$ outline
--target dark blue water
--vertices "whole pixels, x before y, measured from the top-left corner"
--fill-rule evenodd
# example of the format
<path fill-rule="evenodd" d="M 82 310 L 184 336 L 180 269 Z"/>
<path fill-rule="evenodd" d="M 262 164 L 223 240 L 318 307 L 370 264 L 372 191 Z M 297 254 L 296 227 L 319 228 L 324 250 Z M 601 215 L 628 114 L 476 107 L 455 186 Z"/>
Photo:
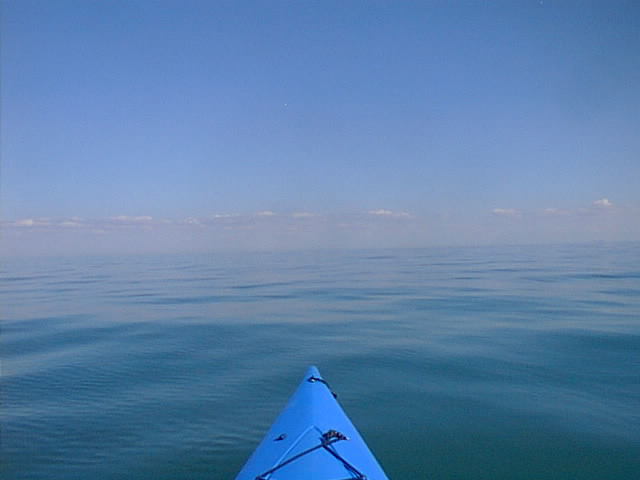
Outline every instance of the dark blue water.
<path fill-rule="evenodd" d="M 2 479 L 232 479 L 291 394 L 309 364 L 317 364 L 391 479 L 640 479 L 640 244 L 192 255 L 6 259 L 2 261 Z"/>

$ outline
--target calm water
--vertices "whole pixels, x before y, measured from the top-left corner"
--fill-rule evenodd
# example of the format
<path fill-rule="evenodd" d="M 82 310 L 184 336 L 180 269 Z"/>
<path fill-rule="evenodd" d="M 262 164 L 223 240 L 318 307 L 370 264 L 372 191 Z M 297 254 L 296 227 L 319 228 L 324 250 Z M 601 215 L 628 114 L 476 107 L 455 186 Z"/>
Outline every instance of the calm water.
<path fill-rule="evenodd" d="M 5 259 L 2 263 L 2 477 L 6 479 L 233 479 L 311 363 L 318 365 L 392 480 L 427 479 L 640 479 L 640 245 L 634 244 L 582 246 L 356 251 L 301 253 Z"/>

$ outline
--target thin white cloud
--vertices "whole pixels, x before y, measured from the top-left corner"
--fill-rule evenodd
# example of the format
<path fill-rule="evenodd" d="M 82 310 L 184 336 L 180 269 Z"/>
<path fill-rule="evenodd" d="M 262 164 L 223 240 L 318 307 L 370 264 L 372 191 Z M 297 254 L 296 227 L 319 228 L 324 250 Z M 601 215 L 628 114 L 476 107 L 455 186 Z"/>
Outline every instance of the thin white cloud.
<path fill-rule="evenodd" d="M 557 216 L 566 216 L 571 214 L 570 210 L 565 209 L 553 208 L 547 208 L 542 212 L 546 215 Z"/>
<path fill-rule="evenodd" d="M 177 221 L 177 224 L 181 225 L 202 226 L 203 224 L 201 220 L 195 217 L 187 217 Z"/>
<path fill-rule="evenodd" d="M 606 198 L 602 198 L 593 202 L 593 206 L 600 208 L 609 208 L 613 206 L 613 203 L 611 202 Z"/>
<path fill-rule="evenodd" d="M 22 219 L 24 220 L 19 220 L 15 222 L 14 223 L 15 226 L 20 227 L 30 227 L 34 226 L 35 223 L 33 219 Z"/>
<path fill-rule="evenodd" d="M 380 209 L 376 210 L 371 210 L 368 212 L 370 215 L 383 216 L 392 216 L 393 214 L 393 212 L 389 210 L 383 209 Z"/>
<path fill-rule="evenodd" d="M 116 223 L 123 224 L 151 224 L 154 220 L 152 216 L 128 216 L 122 215 L 118 216 L 110 217 L 110 220 Z"/>
<path fill-rule="evenodd" d="M 48 218 L 39 218 L 35 219 L 29 218 L 27 219 L 21 219 L 11 223 L 12 226 L 19 227 L 45 227 L 51 225 L 51 220 Z"/>
<path fill-rule="evenodd" d="M 213 225 L 226 224 L 238 221 L 238 219 L 241 219 L 242 217 L 238 215 L 226 214 L 214 214 L 209 216 L 203 217 L 186 217 L 188 218 L 197 219 L 201 224 L 206 225 Z"/>
<path fill-rule="evenodd" d="M 620 206 L 616 205 L 607 198 L 603 198 L 592 202 L 590 206 L 586 206 L 571 208 L 547 208 L 542 211 L 543 214 L 549 216 L 571 216 L 582 217 L 606 215 L 617 213 L 621 214 L 625 212 L 630 213 L 629 206 Z"/>
<path fill-rule="evenodd" d="M 384 209 L 379 209 L 377 210 L 371 210 L 367 213 L 374 216 L 394 218 L 409 218 L 412 216 L 406 212 L 395 212 L 390 210 Z"/>
<path fill-rule="evenodd" d="M 494 208 L 492 211 L 493 214 L 497 216 L 504 217 L 513 218 L 517 218 L 521 217 L 521 214 L 519 210 L 512 208 Z"/>
<path fill-rule="evenodd" d="M 81 221 L 78 219 L 69 219 L 61 222 L 58 224 L 62 227 L 69 228 L 81 228 L 85 226 L 85 223 Z"/>
<path fill-rule="evenodd" d="M 268 217 L 275 216 L 275 214 L 273 211 L 269 210 L 265 210 L 257 212 L 256 212 L 255 216 Z"/>
<path fill-rule="evenodd" d="M 307 218 L 313 218 L 317 216 L 317 215 L 312 213 L 306 212 L 297 212 L 292 214 L 292 217 L 296 219 Z"/>

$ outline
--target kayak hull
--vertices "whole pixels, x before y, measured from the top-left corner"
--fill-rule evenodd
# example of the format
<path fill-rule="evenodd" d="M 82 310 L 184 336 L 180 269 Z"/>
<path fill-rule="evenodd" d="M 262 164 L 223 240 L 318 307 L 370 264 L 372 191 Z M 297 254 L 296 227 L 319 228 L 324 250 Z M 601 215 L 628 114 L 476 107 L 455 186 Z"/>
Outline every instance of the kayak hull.
<path fill-rule="evenodd" d="M 284 409 L 238 475 L 235 480 L 337 480 L 357 478 L 372 480 L 389 480 L 359 433 L 340 406 L 316 367 L 312 367 L 308 369 L 304 378 Z"/>

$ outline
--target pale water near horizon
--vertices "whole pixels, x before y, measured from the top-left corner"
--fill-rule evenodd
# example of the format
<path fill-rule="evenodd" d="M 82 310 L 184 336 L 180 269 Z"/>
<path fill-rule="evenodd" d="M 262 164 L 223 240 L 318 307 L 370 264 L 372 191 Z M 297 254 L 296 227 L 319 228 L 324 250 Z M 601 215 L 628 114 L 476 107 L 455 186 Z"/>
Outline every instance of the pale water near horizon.
<path fill-rule="evenodd" d="M 2 479 L 233 479 L 300 381 L 308 365 L 317 365 L 392 480 L 429 479 L 640 479 L 640 244 L 620 244 L 227 254 L 34 258 L 2 259 L 1 333 Z"/>

